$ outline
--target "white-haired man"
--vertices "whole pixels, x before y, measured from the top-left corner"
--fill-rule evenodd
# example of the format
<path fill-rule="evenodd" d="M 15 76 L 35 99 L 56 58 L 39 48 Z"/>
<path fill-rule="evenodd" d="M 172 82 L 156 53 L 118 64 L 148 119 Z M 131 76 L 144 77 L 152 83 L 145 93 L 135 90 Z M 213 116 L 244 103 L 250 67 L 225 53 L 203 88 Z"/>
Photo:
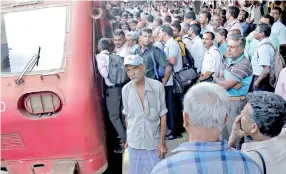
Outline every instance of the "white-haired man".
<path fill-rule="evenodd" d="M 219 139 L 221 130 L 226 122 L 229 106 L 229 97 L 227 93 L 223 88 L 216 84 L 204 82 L 192 87 L 186 94 L 184 98 L 184 126 L 189 135 L 189 142 L 185 142 L 172 151 L 178 153 L 161 161 L 152 171 L 153 174 L 164 174 L 175 173 L 186 174 L 219 173 L 248 174 L 250 173 L 255 174 L 262 173 L 261 167 L 246 155 L 241 152 L 229 147 L 227 140 L 220 141 Z"/>

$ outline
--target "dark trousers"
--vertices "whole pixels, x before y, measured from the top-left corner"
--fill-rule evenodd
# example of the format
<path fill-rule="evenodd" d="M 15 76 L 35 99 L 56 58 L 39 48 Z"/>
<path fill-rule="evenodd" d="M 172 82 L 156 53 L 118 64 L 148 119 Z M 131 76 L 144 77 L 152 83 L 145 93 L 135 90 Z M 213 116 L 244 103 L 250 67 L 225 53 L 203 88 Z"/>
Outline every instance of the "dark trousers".
<path fill-rule="evenodd" d="M 252 91 L 249 92 L 258 91 L 263 91 L 274 92 L 274 88 L 271 85 L 269 81 L 269 77 L 266 78 L 261 81 L 258 88 L 255 87 L 255 81 L 260 77 L 256 75 L 254 75 L 253 78 L 251 86 L 252 90 Z"/>
<path fill-rule="evenodd" d="M 122 97 L 121 90 L 122 92 L 122 87 L 117 87 L 115 88 L 108 88 L 106 91 L 106 103 L 109 117 L 112 123 L 118 134 L 124 143 L 126 142 L 126 132 L 125 119 L 123 113 L 122 115 L 123 106 L 122 101 Z"/>
<path fill-rule="evenodd" d="M 166 106 L 168 110 L 167 115 L 167 123 L 168 127 L 171 131 L 170 134 L 176 136 L 179 134 L 178 127 L 178 119 L 176 111 L 176 106 L 174 102 L 173 86 L 165 86 L 165 88 Z"/>

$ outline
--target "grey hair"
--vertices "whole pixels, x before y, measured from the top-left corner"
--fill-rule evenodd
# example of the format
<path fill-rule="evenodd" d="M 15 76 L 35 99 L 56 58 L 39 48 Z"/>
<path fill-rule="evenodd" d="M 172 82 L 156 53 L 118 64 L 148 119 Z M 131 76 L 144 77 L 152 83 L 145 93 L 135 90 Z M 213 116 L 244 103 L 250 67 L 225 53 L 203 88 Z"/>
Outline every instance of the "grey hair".
<path fill-rule="evenodd" d="M 265 136 L 274 137 L 280 134 L 281 131 L 286 122 L 286 101 L 280 96 L 271 92 L 261 91 L 256 91 L 258 92 L 249 93 L 247 96 L 247 103 L 251 105 L 250 112 L 250 118 L 258 125 L 259 129 L 260 132 Z"/>
<path fill-rule="evenodd" d="M 244 36 L 237 34 L 231 34 L 228 36 L 228 40 L 232 40 L 240 42 L 239 43 L 239 45 L 241 48 L 245 48 L 246 42 L 246 40 Z"/>
<path fill-rule="evenodd" d="M 194 86 L 188 91 L 184 97 L 184 111 L 189 117 L 191 121 L 191 124 L 197 127 L 210 128 L 217 128 L 222 129 L 225 122 L 225 118 L 229 111 L 229 96 L 225 89 L 216 84 L 207 82 L 203 82 Z"/>
<path fill-rule="evenodd" d="M 138 43 L 139 35 L 138 36 L 137 32 L 134 32 L 133 31 L 129 32 L 125 35 L 131 37 L 133 41 L 137 41 Z"/>

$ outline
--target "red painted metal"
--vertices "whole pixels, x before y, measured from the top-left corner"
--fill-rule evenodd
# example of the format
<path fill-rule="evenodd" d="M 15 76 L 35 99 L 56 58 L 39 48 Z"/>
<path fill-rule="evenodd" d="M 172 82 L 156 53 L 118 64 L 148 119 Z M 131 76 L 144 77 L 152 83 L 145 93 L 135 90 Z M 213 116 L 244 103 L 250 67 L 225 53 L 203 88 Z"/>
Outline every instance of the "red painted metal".
<path fill-rule="evenodd" d="M 78 161 L 80 174 L 89 174 L 103 171 L 107 166 L 107 160 L 105 140 L 105 131 L 103 121 L 103 117 L 99 84 L 96 83 L 94 70 L 92 62 L 92 20 L 89 15 L 93 2 L 89 1 L 71 1 L 70 31 L 68 37 L 68 41 L 66 65 L 63 72 L 58 72 L 59 78 L 56 76 L 48 76 L 42 81 L 41 74 L 25 75 L 23 78 L 25 83 L 21 85 L 17 85 L 14 81 L 18 76 L 1 76 L 1 102 L 5 102 L 6 110 L 1 113 L 1 134 L 2 138 L 1 151 L 1 164 L 6 167 L 11 174 L 30 174 L 38 171 L 45 172 L 49 172 L 54 163 L 60 160 L 74 160 Z M 50 91 L 56 94 L 60 98 L 62 106 L 59 112 L 50 116 L 38 117 L 32 115 L 27 112 L 22 112 L 19 108 L 19 101 L 27 94 L 44 91 Z M 32 170 L 34 165 L 41 165 L 41 169 Z M 104 2 L 95 2 L 99 4 Z"/>

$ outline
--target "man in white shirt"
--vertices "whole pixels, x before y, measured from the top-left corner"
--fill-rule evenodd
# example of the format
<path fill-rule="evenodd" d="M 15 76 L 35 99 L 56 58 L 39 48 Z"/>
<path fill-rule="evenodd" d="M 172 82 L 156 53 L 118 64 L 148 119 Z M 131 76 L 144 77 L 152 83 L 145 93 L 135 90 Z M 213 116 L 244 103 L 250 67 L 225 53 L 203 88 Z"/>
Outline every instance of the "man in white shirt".
<path fill-rule="evenodd" d="M 247 103 L 239 116 L 237 116 L 233 125 L 232 133 L 229 139 L 229 144 L 231 147 L 235 147 L 237 142 L 244 136 L 250 136 L 254 141 L 243 143 L 242 146 L 241 151 L 245 153 L 259 165 L 263 169 L 264 173 L 271 174 L 281 174 L 285 173 L 286 157 L 286 129 L 282 127 L 286 124 L 286 103 L 281 96 L 270 92 L 262 91 L 250 93 L 246 96 Z"/>
<path fill-rule="evenodd" d="M 255 91 L 260 90 L 272 92 L 274 91 L 273 87 L 270 85 L 269 81 L 269 77 L 270 73 L 274 71 L 275 53 L 274 48 L 275 48 L 271 41 L 269 37 L 271 32 L 271 26 L 267 24 L 263 23 L 259 23 L 261 24 L 258 24 L 256 30 L 255 28 L 254 35 L 255 39 L 259 40 L 259 42 L 257 50 L 252 57 L 251 61 L 253 69 L 253 76 L 254 74 L 253 81 L 252 90 Z"/>
<path fill-rule="evenodd" d="M 286 27 L 280 22 L 281 14 L 282 16 L 282 11 L 280 7 L 273 7 L 270 14 L 274 19 L 275 22 L 274 23 L 271 29 L 271 33 L 273 33 L 277 34 L 279 38 L 279 42 L 280 46 L 284 46 L 285 48 L 286 42 Z"/>
<path fill-rule="evenodd" d="M 201 74 L 199 80 L 202 81 L 213 81 L 212 75 L 215 73 L 219 73 L 222 60 L 222 56 L 218 48 L 214 46 L 214 42 L 215 36 L 212 32 L 206 32 L 203 36 L 203 43 L 206 49 L 206 53 L 205 53 L 203 61 L 202 66 Z"/>
<path fill-rule="evenodd" d="M 109 56 L 110 52 L 107 50 L 109 50 L 111 45 L 111 41 L 107 38 L 102 38 L 101 40 L 100 38 L 98 45 L 98 49 L 100 53 L 96 55 L 97 66 L 99 71 L 99 72 L 104 79 L 105 83 L 107 87 L 105 96 L 106 100 L 106 104 L 110 120 L 122 141 L 121 145 L 119 149 L 114 151 L 116 153 L 121 153 L 125 152 L 123 147 L 126 141 L 126 132 L 124 124 L 124 119 L 120 111 L 120 108 L 122 108 L 121 96 L 121 92 L 123 85 L 124 84 L 120 85 L 118 84 L 116 85 L 110 82 L 108 78 L 109 72 Z"/>
<path fill-rule="evenodd" d="M 203 11 L 200 13 L 199 20 L 199 21 L 201 25 L 201 33 L 199 33 L 203 35 L 206 32 L 214 32 L 213 27 L 211 24 L 209 24 L 211 20 L 211 14 L 209 12 Z"/>
<path fill-rule="evenodd" d="M 173 31 L 171 27 L 167 25 L 163 25 L 159 33 L 159 35 L 160 41 L 164 41 L 165 45 L 164 51 L 167 59 L 172 66 L 173 64 L 173 72 L 177 72 L 181 70 L 182 70 L 183 67 L 182 58 L 180 45 L 178 43 L 173 37 Z M 166 96 L 166 103 L 168 111 L 167 116 L 167 120 L 168 126 L 171 131 L 168 137 L 169 141 L 170 140 L 182 137 L 181 136 L 181 135 L 178 128 L 179 128 L 178 117 L 176 113 L 176 108 L 173 102 L 174 101 L 173 86 L 173 75 L 171 75 L 168 81 L 165 86 Z"/>
<path fill-rule="evenodd" d="M 228 19 L 226 28 L 228 31 L 228 32 L 235 29 L 239 29 L 242 35 L 243 33 L 243 31 L 242 26 L 238 19 L 237 19 L 240 12 L 239 8 L 235 6 L 230 6 L 227 11 L 226 15 L 227 21 Z"/>
<path fill-rule="evenodd" d="M 185 44 L 186 48 L 190 53 L 192 56 L 194 60 L 194 65 L 197 70 L 198 74 L 199 73 L 201 72 L 202 64 L 206 49 L 205 48 L 202 40 L 199 36 L 200 32 L 201 32 L 201 28 L 199 24 L 193 24 L 189 26 L 191 27 L 190 28 L 188 33 L 188 37 L 184 37 L 183 40 L 183 41 Z"/>
<path fill-rule="evenodd" d="M 115 30 L 113 34 L 114 35 L 113 38 L 115 46 L 115 50 L 116 54 L 122 57 L 127 57 L 125 56 L 131 55 L 131 49 L 128 45 L 126 41 L 125 34 L 123 30 L 117 29 L 119 30 Z"/>

